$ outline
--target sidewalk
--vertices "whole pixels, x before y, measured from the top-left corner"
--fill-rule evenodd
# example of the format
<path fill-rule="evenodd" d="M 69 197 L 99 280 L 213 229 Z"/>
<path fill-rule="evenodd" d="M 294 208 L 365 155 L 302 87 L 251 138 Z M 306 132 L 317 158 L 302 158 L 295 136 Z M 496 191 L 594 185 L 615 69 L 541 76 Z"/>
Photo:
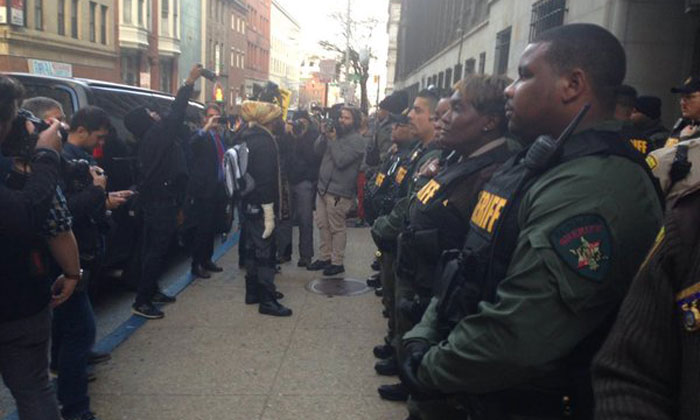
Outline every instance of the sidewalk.
<path fill-rule="evenodd" d="M 372 347 L 382 341 L 386 323 L 381 314 L 379 299 L 371 293 L 353 297 L 326 297 L 308 292 L 304 285 L 321 274 L 296 268 L 296 259 L 284 265 L 275 282 L 286 297 L 281 301 L 295 311 L 291 318 L 276 318 L 257 314 L 257 305 L 244 305 L 244 272 L 237 268 L 237 247 L 233 249 L 218 262 L 226 271 L 207 280 L 198 280 L 180 294 L 176 303 L 165 308 L 166 317 L 162 320 L 149 321 L 114 352 L 112 362 L 97 366 L 98 379 L 90 388 L 94 410 L 102 420 L 247 419 L 402 419 L 406 417 L 404 405 L 382 401 L 375 392 L 378 385 L 395 382 L 396 378 L 380 377 L 374 373 Z M 346 268 L 348 277 L 363 279 L 367 277 L 373 250 L 368 229 L 349 229 Z"/>

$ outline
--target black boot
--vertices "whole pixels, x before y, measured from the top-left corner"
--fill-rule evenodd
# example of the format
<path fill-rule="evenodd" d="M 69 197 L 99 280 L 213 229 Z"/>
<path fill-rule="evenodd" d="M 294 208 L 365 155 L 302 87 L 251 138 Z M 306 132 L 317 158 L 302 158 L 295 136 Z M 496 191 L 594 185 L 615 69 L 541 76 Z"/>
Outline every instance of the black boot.
<path fill-rule="evenodd" d="M 271 292 L 267 290 L 262 290 L 261 288 L 260 295 L 259 313 L 267 315 L 282 317 L 292 316 L 292 310 L 279 303 L 274 297 L 275 292 Z"/>
<path fill-rule="evenodd" d="M 207 279 L 211 277 L 211 275 L 198 264 L 193 264 L 191 270 L 192 275 L 195 277 L 200 278 Z"/>
<path fill-rule="evenodd" d="M 257 279 L 253 278 L 252 279 L 246 276 L 245 281 L 246 285 L 245 302 L 247 304 L 256 304 L 260 303 L 260 299 L 259 295 Z"/>

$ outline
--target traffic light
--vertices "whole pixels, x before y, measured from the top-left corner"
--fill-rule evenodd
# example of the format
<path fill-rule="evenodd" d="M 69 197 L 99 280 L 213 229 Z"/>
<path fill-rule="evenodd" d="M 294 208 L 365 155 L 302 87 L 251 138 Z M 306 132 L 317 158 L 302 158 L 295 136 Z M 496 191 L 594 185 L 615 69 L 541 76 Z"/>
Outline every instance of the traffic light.
<path fill-rule="evenodd" d="M 215 103 L 223 103 L 225 102 L 224 97 L 224 92 L 222 86 L 217 82 L 214 87 L 213 95 Z"/>

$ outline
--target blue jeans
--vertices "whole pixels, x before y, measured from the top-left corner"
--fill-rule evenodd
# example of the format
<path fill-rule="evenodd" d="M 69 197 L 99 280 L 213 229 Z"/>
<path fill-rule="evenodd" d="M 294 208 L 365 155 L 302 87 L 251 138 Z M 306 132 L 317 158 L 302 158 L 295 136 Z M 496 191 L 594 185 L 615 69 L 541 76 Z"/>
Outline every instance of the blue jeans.
<path fill-rule="evenodd" d="M 54 309 L 51 352 L 52 358 L 52 364 L 58 370 L 57 391 L 58 399 L 62 406 L 62 414 L 66 417 L 75 416 L 89 410 L 90 402 L 88 395 L 88 388 L 87 367 L 88 355 L 95 341 L 96 330 L 94 314 L 87 291 L 77 291 L 65 302 Z"/>

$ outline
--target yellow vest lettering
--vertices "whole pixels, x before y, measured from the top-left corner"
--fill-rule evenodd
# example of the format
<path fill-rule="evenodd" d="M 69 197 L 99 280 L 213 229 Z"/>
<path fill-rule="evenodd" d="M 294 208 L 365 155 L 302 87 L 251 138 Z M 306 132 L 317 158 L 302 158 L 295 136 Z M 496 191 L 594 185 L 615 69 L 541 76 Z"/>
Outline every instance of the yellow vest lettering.
<path fill-rule="evenodd" d="M 420 202 L 425 205 L 432 199 L 440 188 L 440 184 L 434 180 L 431 180 L 417 193 L 417 197 Z"/>
<path fill-rule="evenodd" d="M 385 175 L 382 173 L 378 173 L 375 180 L 375 184 L 377 187 L 381 187 L 385 178 Z"/>
<path fill-rule="evenodd" d="M 406 168 L 402 167 L 400 167 L 397 172 L 395 179 L 396 183 L 400 185 L 403 181 L 407 172 Z"/>
<path fill-rule="evenodd" d="M 648 153 L 647 152 L 647 142 L 644 140 L 635 139 L 631 139 L 630 141 L 635 149 L 644 154 Z"/>
<path fill-rule="evenodd" d="M 500 217 L 502 210 L 508 202 L 505 199 L 483 190 L 480 194 L 478 203 L 473 212 L 471 220 L 473 224 L 489 233 L 493 233 L 494 226 Z"/>

